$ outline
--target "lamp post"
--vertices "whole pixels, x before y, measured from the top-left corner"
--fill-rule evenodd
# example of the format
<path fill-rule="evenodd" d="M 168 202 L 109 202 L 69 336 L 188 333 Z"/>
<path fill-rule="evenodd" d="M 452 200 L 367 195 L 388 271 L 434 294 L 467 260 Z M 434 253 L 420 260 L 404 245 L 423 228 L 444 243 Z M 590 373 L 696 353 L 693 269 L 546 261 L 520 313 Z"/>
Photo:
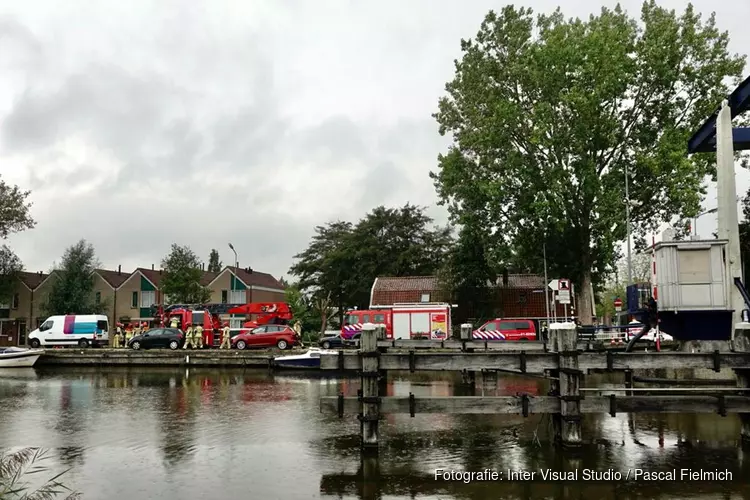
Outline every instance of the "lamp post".
<path fill-rule="evenodd" d="M 235 268 L 239 267 L 238 266 L 238 260 L 237 253 L 232 243 L 229 243 L 228 245 L 231 250 L 233 251 L 235 258 Z"/>

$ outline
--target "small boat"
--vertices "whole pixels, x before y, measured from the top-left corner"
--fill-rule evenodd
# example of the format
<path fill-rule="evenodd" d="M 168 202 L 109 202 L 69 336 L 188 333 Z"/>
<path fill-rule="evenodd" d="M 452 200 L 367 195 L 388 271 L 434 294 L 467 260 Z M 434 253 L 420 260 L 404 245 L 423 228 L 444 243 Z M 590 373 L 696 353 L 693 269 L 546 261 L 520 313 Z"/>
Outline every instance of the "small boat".
<path fill-rule="evenodd" d="M 331 354 L 335 355 L 339 351 L 331 350 L 325 350 L 311 346 L 305 353 L 297 355 L 292 355 L 276 357 L 274 359 L 274 363 L 277 367 L 284 368 L 320 368 L 320 356 L 323 354 Z"/>
<path fill-rule="evenodd" d="M 33 367 L 38 359 L 44 351 L 40 349 L 33 350 L 15 347 L 11 347 L 7 348 L 0 348 L 0 368 L 24 368 Z"/>

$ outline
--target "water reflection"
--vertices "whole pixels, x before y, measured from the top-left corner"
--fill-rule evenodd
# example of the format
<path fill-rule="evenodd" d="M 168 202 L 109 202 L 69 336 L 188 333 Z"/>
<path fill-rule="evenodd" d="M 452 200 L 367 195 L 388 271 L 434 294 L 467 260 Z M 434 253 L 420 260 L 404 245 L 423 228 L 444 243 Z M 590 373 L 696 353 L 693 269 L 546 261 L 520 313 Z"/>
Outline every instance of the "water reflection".
<path fill-rule="evenodd" d="M 750 495 L 741 480 L 749 476 L 747 457 L 737 452 L 738 418 L 713 415 L 587 415 L 582 426 L 590 442 L 575 455 L 561 453 L 550 445 L 551 423 L 548 415 L 415 415 L 388 415 L 381 424 L 382 444 L 377 458 L 360 458 L 358 421 L 350 415 L 343 418 L 318 412 L 320 396 L 357 395 L 358 379 L 248 371 L 77 368 L 40 371 L 17 375 L 0 374 L 0 447 L 35 446 L 54 448 L 53 458 L 64 468 L 73 467 L 72 486 L 85 493 L 85 498 L 129 499 L 134 497 L 166 499 L 233 498 L 313 498 L 317 496 L 344 498 L 414 498 L 423 494 L 445 498 L 508 499 L 567 498 L 707 498 L 711 495 Z M 727 468 L 736 475 L 733 483 L 658 482 L 642 483 L 555 484 L 535 482 L 436 482 L 434 472 L 436 468 L 477 471 L 489 468 L 500 470 L 572 470 L 586 467 L 598 470 L 640 468 L 651 470 Z M 387 394 L 425 396 L 545 394 L 549 388 L 546 380 L 514 377 L 477 377 L 474 387 L 463 384 L 461 374 L 425 374 L 391 373 L 385 388 Z"/>

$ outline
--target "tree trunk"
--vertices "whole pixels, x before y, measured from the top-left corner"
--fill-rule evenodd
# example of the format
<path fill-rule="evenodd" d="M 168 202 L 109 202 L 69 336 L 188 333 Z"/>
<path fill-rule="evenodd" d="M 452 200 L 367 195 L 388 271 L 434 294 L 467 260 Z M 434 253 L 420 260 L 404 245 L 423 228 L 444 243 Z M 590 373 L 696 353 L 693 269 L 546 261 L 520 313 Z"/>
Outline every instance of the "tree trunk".
<path fill-rule="evenodd" d="M 593 324 L 593 302 L 594 298 L 592 295 L 592 282 L 590 269 L 586 269 L 582 274 L 579 293 L 579 297 L 577 305 L 577 317 L 582 325 L 589 325 Z"/>

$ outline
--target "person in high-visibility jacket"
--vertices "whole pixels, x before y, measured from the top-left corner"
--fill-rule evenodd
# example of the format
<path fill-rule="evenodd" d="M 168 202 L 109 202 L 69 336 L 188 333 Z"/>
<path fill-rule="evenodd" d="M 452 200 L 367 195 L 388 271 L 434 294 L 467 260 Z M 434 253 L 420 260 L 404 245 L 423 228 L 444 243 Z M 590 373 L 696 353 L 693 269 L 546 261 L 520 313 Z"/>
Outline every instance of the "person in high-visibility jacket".
<path fill-rule="evenodd" d="M 195 341 L 195 345 L 200 349 L 202 348 L 204 343 L 203 334 L 203 328 L 199 323 L 195 328 L 194 333 Z"/>
<path fill-rule="evenodd" d="M 178 328 L 178 318 L 175 316 L 173 316 L 170 321 L 170 327 L 173 328 Z"/>
<path fill-rule="evenodd" d="M 122 339 L 122 331 L 120 323 L 117 323 L 116 326 L 115 333 L 113 339 L 113 348 L 120 348 L 121 343 Z"/>
<path fill-rule="evenodd" d="M 137 336 L 141 334 L 141 325 L 140 323 L 136 323 L 133 329 L 133 337 Z"/>
<path fill-rule="evenodd" d="M 146 333 L 149 329 L 149 326 L 147 322 L 143 322 L 142 325 L 142 333 Z"/>
<path fill-rule="evenodd" d="M 185 334 L 185 338 L 184 349 L 187 349 L 188 344 L 190 343 L 192 349 L 195 345 L 193 335 L 194 335 L 193 330 L 193 329 L 190 323 L 186 324 Z"/>
<path fill-rule="evenodd" d="M 222 342 L 220 346 L 220 349 L 230 349 L 230 331 L 229 324 L 230 323 L 226 322 L 223 324 L 222 335 Z"/>
<path fill-rule="evenodd" d="M 129 342 L 133 336 L 133 326 L 132 324 L 128 324 L 125 330 L 125 343 L 124 347 L 128 347 Z"/>

